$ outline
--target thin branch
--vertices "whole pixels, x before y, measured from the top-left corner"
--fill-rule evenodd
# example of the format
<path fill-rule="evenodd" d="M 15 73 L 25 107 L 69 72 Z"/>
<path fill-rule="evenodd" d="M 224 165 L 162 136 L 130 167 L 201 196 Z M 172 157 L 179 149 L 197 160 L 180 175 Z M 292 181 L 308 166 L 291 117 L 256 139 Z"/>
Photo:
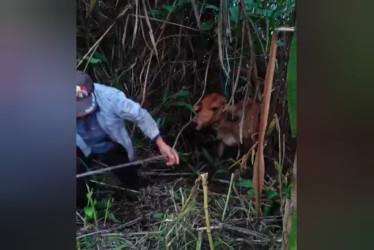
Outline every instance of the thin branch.
<path fill-rule="evenodd" d="M 86 234 L 76 237 L 76 239 L 79 239 L 90 236 L 103 233 L 107 233 L 124 228 L 128 226 L 132 225 L 136 223 L 142 219 L 142 217 L 140 217 L 136 219 L 128 222 L 115 228 L 110 229 L 102 230 L 97 231 Z"/>
<path fill-rule="evenodd" d="M 138 18 L 139 14 L 138 15 L 139 11 L 139 1 L 137 0 L 135 0 L 136 8 L 135 6 L 136 11 L 135 18 L 135 23 L 134 27 L 133 36 L 131 48 L 135 47 L 134 46 L 135 41 L 138 28 L 138 24 L 139 20 Z"/>
<path fill-rule="evenodd" d="M 181 134 L 184 130 L 193 120 L 194 119 L 190 118 L 189 122 L 186 123 L 179 132 L 176 138 L 172 147 L 174 149 Z"/>
<path fill-rule="evenodd" d="M 197 7 L 195 1 L 196 0 L 191 0 L 192 5 L 193 7 L 194 13 L 196 20 L 198 28 L 200 29 L 200 24 L 199 17 L 200 17 L 198 13 Z"/>
<path fill-rule="evenodd" d="M 97 170 L 91 171 L 84 173 L 76 175 L 76 178 L 79 178 L 91 175 L 99 174 L 105 172 L 118 169 L 121 168 L 133 166 L 147 163 L 152 162 L 163 159 L 164 161 L 165 157 L 163 156 L 154 156 L 156 157 L 151 157 L 147 159 L 141 160 L 136 161 L 124 164 L 122 164 L 106 168 Z"/>
<path fill-rule="evenodd" d="M 211 61 L 212 53 L 213 55 L 213 50 L 212 50 L 209 56 L 209 57 L 205 73 L 204 84 L 203 90 L 202 94 L 198 100 L 194 105 L 196 105 L 201 101 L 204 96 L 206 88 L 207 76 L 208 76 L 209 66 Z"/>
<path fill-rule="evenodd" d="M 201 32 L 200 31 L 200 30 L 186 26 L 179 24 L 163 20 L 149 17 L 149 20 L 160 22 L 162 22 L 168 24 L 177 26 L 188 29 L 195 31 Z M 145 16 L 139 15 L 138 14 L 138 18 L 146 18 Z M 136 16 L 133 14 L 129 14 L 129 16 Z"/>

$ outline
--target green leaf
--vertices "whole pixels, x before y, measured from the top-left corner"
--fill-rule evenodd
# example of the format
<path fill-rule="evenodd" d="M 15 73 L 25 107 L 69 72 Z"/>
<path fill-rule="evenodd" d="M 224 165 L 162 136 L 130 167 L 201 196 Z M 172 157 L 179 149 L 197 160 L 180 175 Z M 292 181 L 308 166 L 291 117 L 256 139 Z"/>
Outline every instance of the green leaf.
<path fill-rule="evenodd" d="M 251 6 L 249 5 L 253 4 L 253 0 L 244 0 L 245 5 Z"/>
<path fill-rule="evenodd" d="M 292 136 L 293 137 L 295 138 L 297 134 L 297 48 L 296 33 L 294 33 L 291 45 L 290 53 L 290 57 L 288 65 L 288 107 L 290 119 L 291 128 Z"/>
<path fill-rule="evenodd" d="M 108 219 L 112 220 L 111 221 L 119 223 L 120 222 L 115 216 L 113 213 L 109 212 L 108 215 Z"/>
<path fill-rule="evenodd" d="M 277 46 L 280 47 L 284 46 L 284 41 L 280 40 L 277 41 Z"/>
<path fill-rule="evenodd" d="M 178 152 L 179 157 L 181 161 L 183 161 L 187 162 L 191 153 L 182 153 Z"/>
<path fill-rule="evenodd" d="M 203 147 L 202 150 L 202 152 L 205 158 L 212 164 L 213 164 L 214 160 L 213 159 L 207 150 Z"/>
<path fill-rule="evenodd" d="M 107 62 L 106 58 L 103 54 L 96 52 L 95 52 L 93 56 L 95 58 L 99 59 L 103 62 Z"/>
<path fill-rule="evenodd" d="M 164 103 L 168 98 L 169 92 L 168 88 L 166 87 L 164 91 L 163 96 L 162 102 Z"/>
<path fill-rule="evenodd" d="M 156 123 L 158 127 L 160 127 L 161 117 L 160 117 L 156 119 Z"/>
<path fill-rule="evenodd" d="M 95 239 L 91 236 L 92 237 L 88 236 L 90 237 L 85 237 L 84 242 L 85 247 L 83 248 L 95 248 L 93 247 L 97 244 L 96 243 Z"/>
<path fill-rule="evenodd" d="M 281 165 L 278 163 L 280 162 L 274 161 L 275 165 L 275 169 L 277 170 L 278 174 L 281 172 Z"/>
<path fill-rule="evenodd" d="M 228 169 L 219 168 L 215 173 L 218 174 L 225 174 L 229 172 Z"/>
<path fill-rule="evenodd" d="M 190 3 L 190 0 L 178 0 L 178 4 L 177 2 L 178 7 L 180 7 L 187 3 Z"/>
<path fill-rule="evenodd" d="M 239 6 L 237 6 L 229 8 L 230 17 L 231 21 L 232 21 L 236 24 L 239 20 Z"/>
<path fill-rule="evenodd" d="M 119 75 L 115 76 L 110 82 L 110 86 L 112 87 L 121 88 L 121 76 Z"/>
<path fill-rule="evenodd" d="M 101 59 L 95 58 L 90 58 L 89 61 L 89 63 L 96 64 L 100 63 L 103 61 Z"/>
<path fill-rule="evenodd" d="M 171 13 L 173 13 L 175 11 L 176 7 L 177 6 L 169 5 L 163 5 L 163 8 L 170 12 Z"/>
<path fill-rule="evenodd" d="M 182 102 L 184 101 L 179 101 L 175 103 L 172 103 L 171 106 L 174 106 L 183 107 L 189 110 L 190 111 L 192 112 L 190 113 L 195 113 L 195 112 L 192 105 L 190 103 Z"/>
<path fill-rule="evenodd" d="M 269 206 L 264 206 L 264 210 L 262 211 L 264 211 L 264 215 L 267 216 L 271 215 L 270 214 L 271 207 Z"/>
<path fill-rule="evenodd" d="M 94 211 L 92 207 L 85 207 L 84 210 L 85 215 L 88 219 L 92 219 L 94 216 Z"/>
<path fill-rule="evenodd" d="M 160 213 L 162 212 L 153 214 L 153 218 L 157 220 L 158 221 L 162 221 L 165 217 L 165 213 Z"/>
<path fill-rule="evenodd" d="M 268 190 L 267 193 L 267 198 L 271 200 L 277 198 L 278 196 L 278 192 L 277 192 L 273 190 Z"/>
<path fill-rule="evenodd" d="M 185 90 L 186 89 L 181 89 L 180 91 L 175 94 L 172 95 L 167 98 L 168 99 L 175 99 L 187 97 L 189 95 L 190 95 L 189 91 Z"/>
<path fill-rule="evenodd" d="M 209 20 L 205 22 L 203 22 L 201 23 L 200 28 L 201 31 L 208 31 L 212 29 L 214 25 L 214 24 L 213 20 Z"/>
<path fill-rule="evenodd" d="M 297 248 L 297 211 L 295 211 L 293 217 L 291 228 L 291 230 L 289 242 L 290 242 L 289 249 L 292 250 L 296 250 Z"/>
<path fill-rule="evenodd" d="M 205 9 L 210 9 L 214 10 L 218 12 L 220 9 L 218 6 L 211 4 L 206 4 L 204 8 Z"/>
<path fill-rule="evenodd" d="M 246 179 L 244 180 L 239 182 L 238 185 L 238 186 L 246 188 L 253 188 L 253 184 L 252 180 L 248 179 Z"/>
<path fill-rule="evenodd" d="M 258 6 L 257 3 L 256 3 L 252 0 L 244 0 L 244 3 L 246 7 L 246 9 L 250 7 L 252 8 L 256 8 L 257 10 Z"/>
<path fill-rule="evenodd" d="M 160 10 L 151 10 L 150 12 L 149 10 L 149 15 L 151 15 L 152 17 L 152 15 L 156 18 L 161 18 L 163 16 L 163 12 Z"/>
<path fill-rule="evenodd" d="M 271 17 L 273 15 L 274 11 L 272 10 L 263 10 L 263 16 L 267 17 Z"/>
<path fill-rule="evenodd" d="M 266 131 L 266 137 L 270 136 L 272 132 L 273 132 L 276 125 L 276 121 L 277 120 L 273 119 L 270 124 L 267 130 Z"/>
<path fill-rule="evenodd" d="M 249 197 L 250 196 L 254 196 L 254 189 L 249 189 L 247 193 Z"/>
<path fill-rule="evenodd" d="M 91 0 L 90 2 L 89 13 L 91 14 L 93 11 L 98 1 L 99 0 Z"/>
<path fill-rule="evenodd" d="M 166 118 L 167 117 L 161 117 L 157 118 L 156 122 L 158 127 L 162 127 L 164 125 Z"/>
<path fill-rule="evenodd" d="M 215 247 L 223 246 L 224 244 L 222 240 L 218 238 L 216 238 L 213 243 Z"/>
<path fill-rule="evenodd" d="M 287 188 L 287 193 L 290 198 L 292 192 L 293 186 L 291 183 Z"/>

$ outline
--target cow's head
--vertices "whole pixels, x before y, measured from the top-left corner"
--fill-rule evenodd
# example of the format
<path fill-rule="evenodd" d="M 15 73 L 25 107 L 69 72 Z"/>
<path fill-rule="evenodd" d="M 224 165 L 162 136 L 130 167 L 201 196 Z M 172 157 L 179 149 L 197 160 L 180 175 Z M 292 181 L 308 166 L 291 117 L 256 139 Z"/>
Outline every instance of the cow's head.
<path fill-rule="evenodd" d="M 222 95 L 215 93 L 214 93 L 204 97 L 201 101 L 200 104 L 194 106 L 195 113 L 196 111 L 197 113 L 195 120 L 196 125 L 197 123 L 196 130 L 200 130 L 201 128 L 208 127 L 220 120 L 222 112 L 226 104 L 226 100 Z"/>

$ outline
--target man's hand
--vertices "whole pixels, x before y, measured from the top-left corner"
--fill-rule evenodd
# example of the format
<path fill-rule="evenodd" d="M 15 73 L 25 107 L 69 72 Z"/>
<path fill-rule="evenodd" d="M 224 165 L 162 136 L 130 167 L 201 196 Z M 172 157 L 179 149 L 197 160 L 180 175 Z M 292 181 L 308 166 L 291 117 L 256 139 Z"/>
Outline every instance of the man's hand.
<path fill-rule="evenodd" d="M 156 143 L 158 146 L 159 150 L 162 155 L 166 156 L 168 161 L 167 161 L 166 165 L 171 166 L 169 165 L 179 164 L 179 157 L 177 151 L 166 144 L 163 140 L 161 136 L 159 136 L 156 141 Z"/>

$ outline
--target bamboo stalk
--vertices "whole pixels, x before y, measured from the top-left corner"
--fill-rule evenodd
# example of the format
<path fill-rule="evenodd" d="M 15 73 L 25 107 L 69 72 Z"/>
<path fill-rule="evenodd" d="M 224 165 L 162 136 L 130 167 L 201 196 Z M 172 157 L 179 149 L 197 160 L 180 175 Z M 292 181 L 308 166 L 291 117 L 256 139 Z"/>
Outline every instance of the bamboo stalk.
<path fill-rule="evenodd" d="M 202 238 L 202 231 L 198 231 L 198 239 L 196 243 L 196 250 L 201 250 Z"/>
<path fill-rule="evenodd" d="M 191 198 L 197 195 L 197 191 L 199 184 L 201 180 L 201 176 L 199 176 L 195 181 L 195 183 L 193 187 L 192 186 L 190 194 L 184 203 L 181 210 L 181 213 L 184 212 L 187 206 L 191 200 L 195 200 Z"/>
<path fill-rule="evenodd" d="M 208 173 L 204 173 L 206 174 L 201 174 L 202 184 L 203 184 L 204 200 L 204 209 L 206 221 L 206 225 L 207 229 L 206 229 L 208 237 L 210 248 L 212 250 L 214 250 L 214 246 L 211 231 L 210 222 L 208 206 L 208 194 L 207 181 Z"/>
<path fill-rule="evenodd" d="M 221 221 L 223 222 L 224 221 L 224 217 L 226 212 L 229 200 L 231 195 L 232 185 L 233 185 L 234 173 L 232 173 L 231 176 L 231 178 L 228 192 L 225 204 L 224 210 L 223 212 Z"/>

